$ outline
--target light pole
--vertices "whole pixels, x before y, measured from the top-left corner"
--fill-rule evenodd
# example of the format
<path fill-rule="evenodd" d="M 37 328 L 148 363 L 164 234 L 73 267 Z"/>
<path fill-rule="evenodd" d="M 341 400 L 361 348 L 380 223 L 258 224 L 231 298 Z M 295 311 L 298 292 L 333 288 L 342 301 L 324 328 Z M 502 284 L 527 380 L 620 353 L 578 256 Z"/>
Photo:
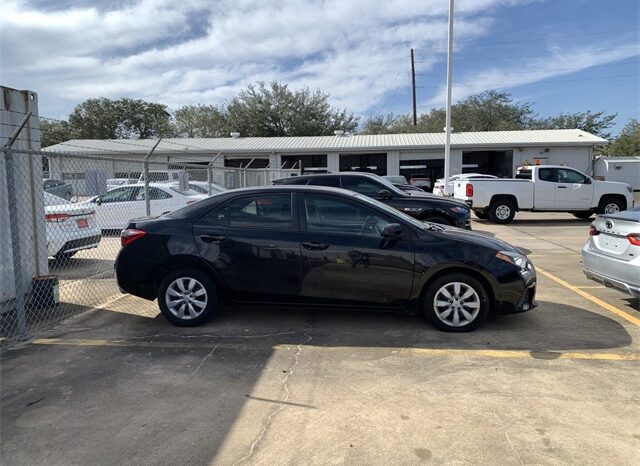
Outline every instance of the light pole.
<path fill-rule="evenodd" d="M 447 79 L 446 112 L 445 143 L 444 177 L 445 178 L 444 191 L 445 195 L 450 195 L 448 181 L 450 177 L 450 154 L 451 124 L 451 105 L 452 83 L 453 34 L 454 14 L 454 0 L 449 0 L 448 27 L 448 43 L 447 66 Z"/>

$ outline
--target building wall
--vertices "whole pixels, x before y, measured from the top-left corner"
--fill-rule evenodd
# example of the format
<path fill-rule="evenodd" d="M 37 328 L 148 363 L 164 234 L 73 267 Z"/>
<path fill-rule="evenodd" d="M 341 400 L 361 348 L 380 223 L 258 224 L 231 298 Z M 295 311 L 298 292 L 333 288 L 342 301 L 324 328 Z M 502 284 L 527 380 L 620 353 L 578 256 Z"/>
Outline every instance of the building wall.
<path fill-rule="evenodd" d="M 569 166 L 589 175 L 592 175 L 592 148 L 588 147 L 551 147 L 535 147 L 513 148 L 513 158 L 514 170 L 519 166 L 529 164 L 535 164 L 537 159 L 543 165 L 564 165 Z"/>

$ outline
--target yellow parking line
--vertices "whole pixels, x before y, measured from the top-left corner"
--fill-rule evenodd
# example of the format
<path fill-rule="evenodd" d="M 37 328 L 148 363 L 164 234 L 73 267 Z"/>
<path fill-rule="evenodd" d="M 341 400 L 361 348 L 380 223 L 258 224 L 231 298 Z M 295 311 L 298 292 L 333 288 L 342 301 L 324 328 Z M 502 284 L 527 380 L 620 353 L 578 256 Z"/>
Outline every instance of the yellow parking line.
<path fill-rule="evenodd" d="M 594 296 L 587 292 L 582 290 L 578 287 L 571 284 L 549 272 L 548 272 L 538 267 L 535 269 L 543 275 L 588 300 L 598 305 L 604 309 L 640 327 L 640 320 L 634 316 Z"/>
<path fill-rule="evenodd" d="M 410 348 L 385 348 L 393 354 L 404 354 L 433 357 L 441 356 L 448 357 L 479 357 L 505 359 L 534 359 L 553 360 L 557 359 L 574 360 L 634 361 L 640 361 L 640 353 L 607 353 L 563 352 L 527 350 L 500 350 L 460 349 Z M 224 348 L 251 349 L 247 344 L 232 343 L 216 344 L 209 342 L 144 341 L 126 340 L 92 339 L 41 338 L 32 341 L 31 344 L 94 347 L 138 347 L 166 349 L 174 348 L 185 349 L 210 349 L 215 346 Z M 353 347 L 337 346 L 326 347 L 309 345 L 303 345 L 307 348 L 313 348 L 325 351 L 346 350 L 351 350 Z M 297 345 L 287 344 L 280 344 L 272 347 L 274 351 L 294 349 Z"/>
<path fill-rule="evenodd" d="M 605 286 L 601 285 L 596 285 L 592 286 L 576 286 L 576 288 L 583 289 L 602 289 L 606 288 Z"/>

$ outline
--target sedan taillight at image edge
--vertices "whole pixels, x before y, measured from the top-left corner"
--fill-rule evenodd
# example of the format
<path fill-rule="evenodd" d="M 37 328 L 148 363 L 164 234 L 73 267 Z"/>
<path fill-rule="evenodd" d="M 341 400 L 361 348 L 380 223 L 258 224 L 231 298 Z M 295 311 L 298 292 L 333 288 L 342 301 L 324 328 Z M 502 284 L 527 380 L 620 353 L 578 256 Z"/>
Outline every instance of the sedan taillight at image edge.
<path fill-rule="evenodd" d="M 138 239 L 146 235 L 146 232 L 142 230 L 130 228 L 126 228 L 121 231 L 121 246 L 124 247 Z"/>
<path fill-rule="evenodd" d="M 631 233 L 627 235 L 628 242 L 629 241 L 632 245 L 639 246 L 640 246 L 640 233 Z"/>

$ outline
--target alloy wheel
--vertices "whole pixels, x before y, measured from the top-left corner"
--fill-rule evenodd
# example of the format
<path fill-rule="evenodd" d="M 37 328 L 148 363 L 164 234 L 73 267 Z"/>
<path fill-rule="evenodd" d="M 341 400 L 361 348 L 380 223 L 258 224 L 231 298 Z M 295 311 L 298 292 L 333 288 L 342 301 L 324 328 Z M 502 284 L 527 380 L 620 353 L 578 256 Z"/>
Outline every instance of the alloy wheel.
<path fill-rule="evenodd" d="M 511 214 L 511 210 L 509 206 L 502 204 L 497 207 L 495 213 L 496 218 L 500 219 L 501 220 L 505 220 L 509 218 Z"/>
<path fill-rule="evenodd" d="M 453 327 L 461 327 L 469 324 L 475 320 L 480 312 L 481 304 L 480 297 L 474 288 L 463 282 L 450 282 L 441 287 L 434 295 L 433 305 L 436 316 L 444 323 Z"/>
<path fill-rule="evenodd" d="M 165 304 L 170 313 L 179 319 L 184 320 L 192 320 L 197 318 L 205 311 L 208 301 L 208 296 L 205 287 L 196 279 L 189 277 L 179 277 L 169 284 L 165 293 Z"/>

